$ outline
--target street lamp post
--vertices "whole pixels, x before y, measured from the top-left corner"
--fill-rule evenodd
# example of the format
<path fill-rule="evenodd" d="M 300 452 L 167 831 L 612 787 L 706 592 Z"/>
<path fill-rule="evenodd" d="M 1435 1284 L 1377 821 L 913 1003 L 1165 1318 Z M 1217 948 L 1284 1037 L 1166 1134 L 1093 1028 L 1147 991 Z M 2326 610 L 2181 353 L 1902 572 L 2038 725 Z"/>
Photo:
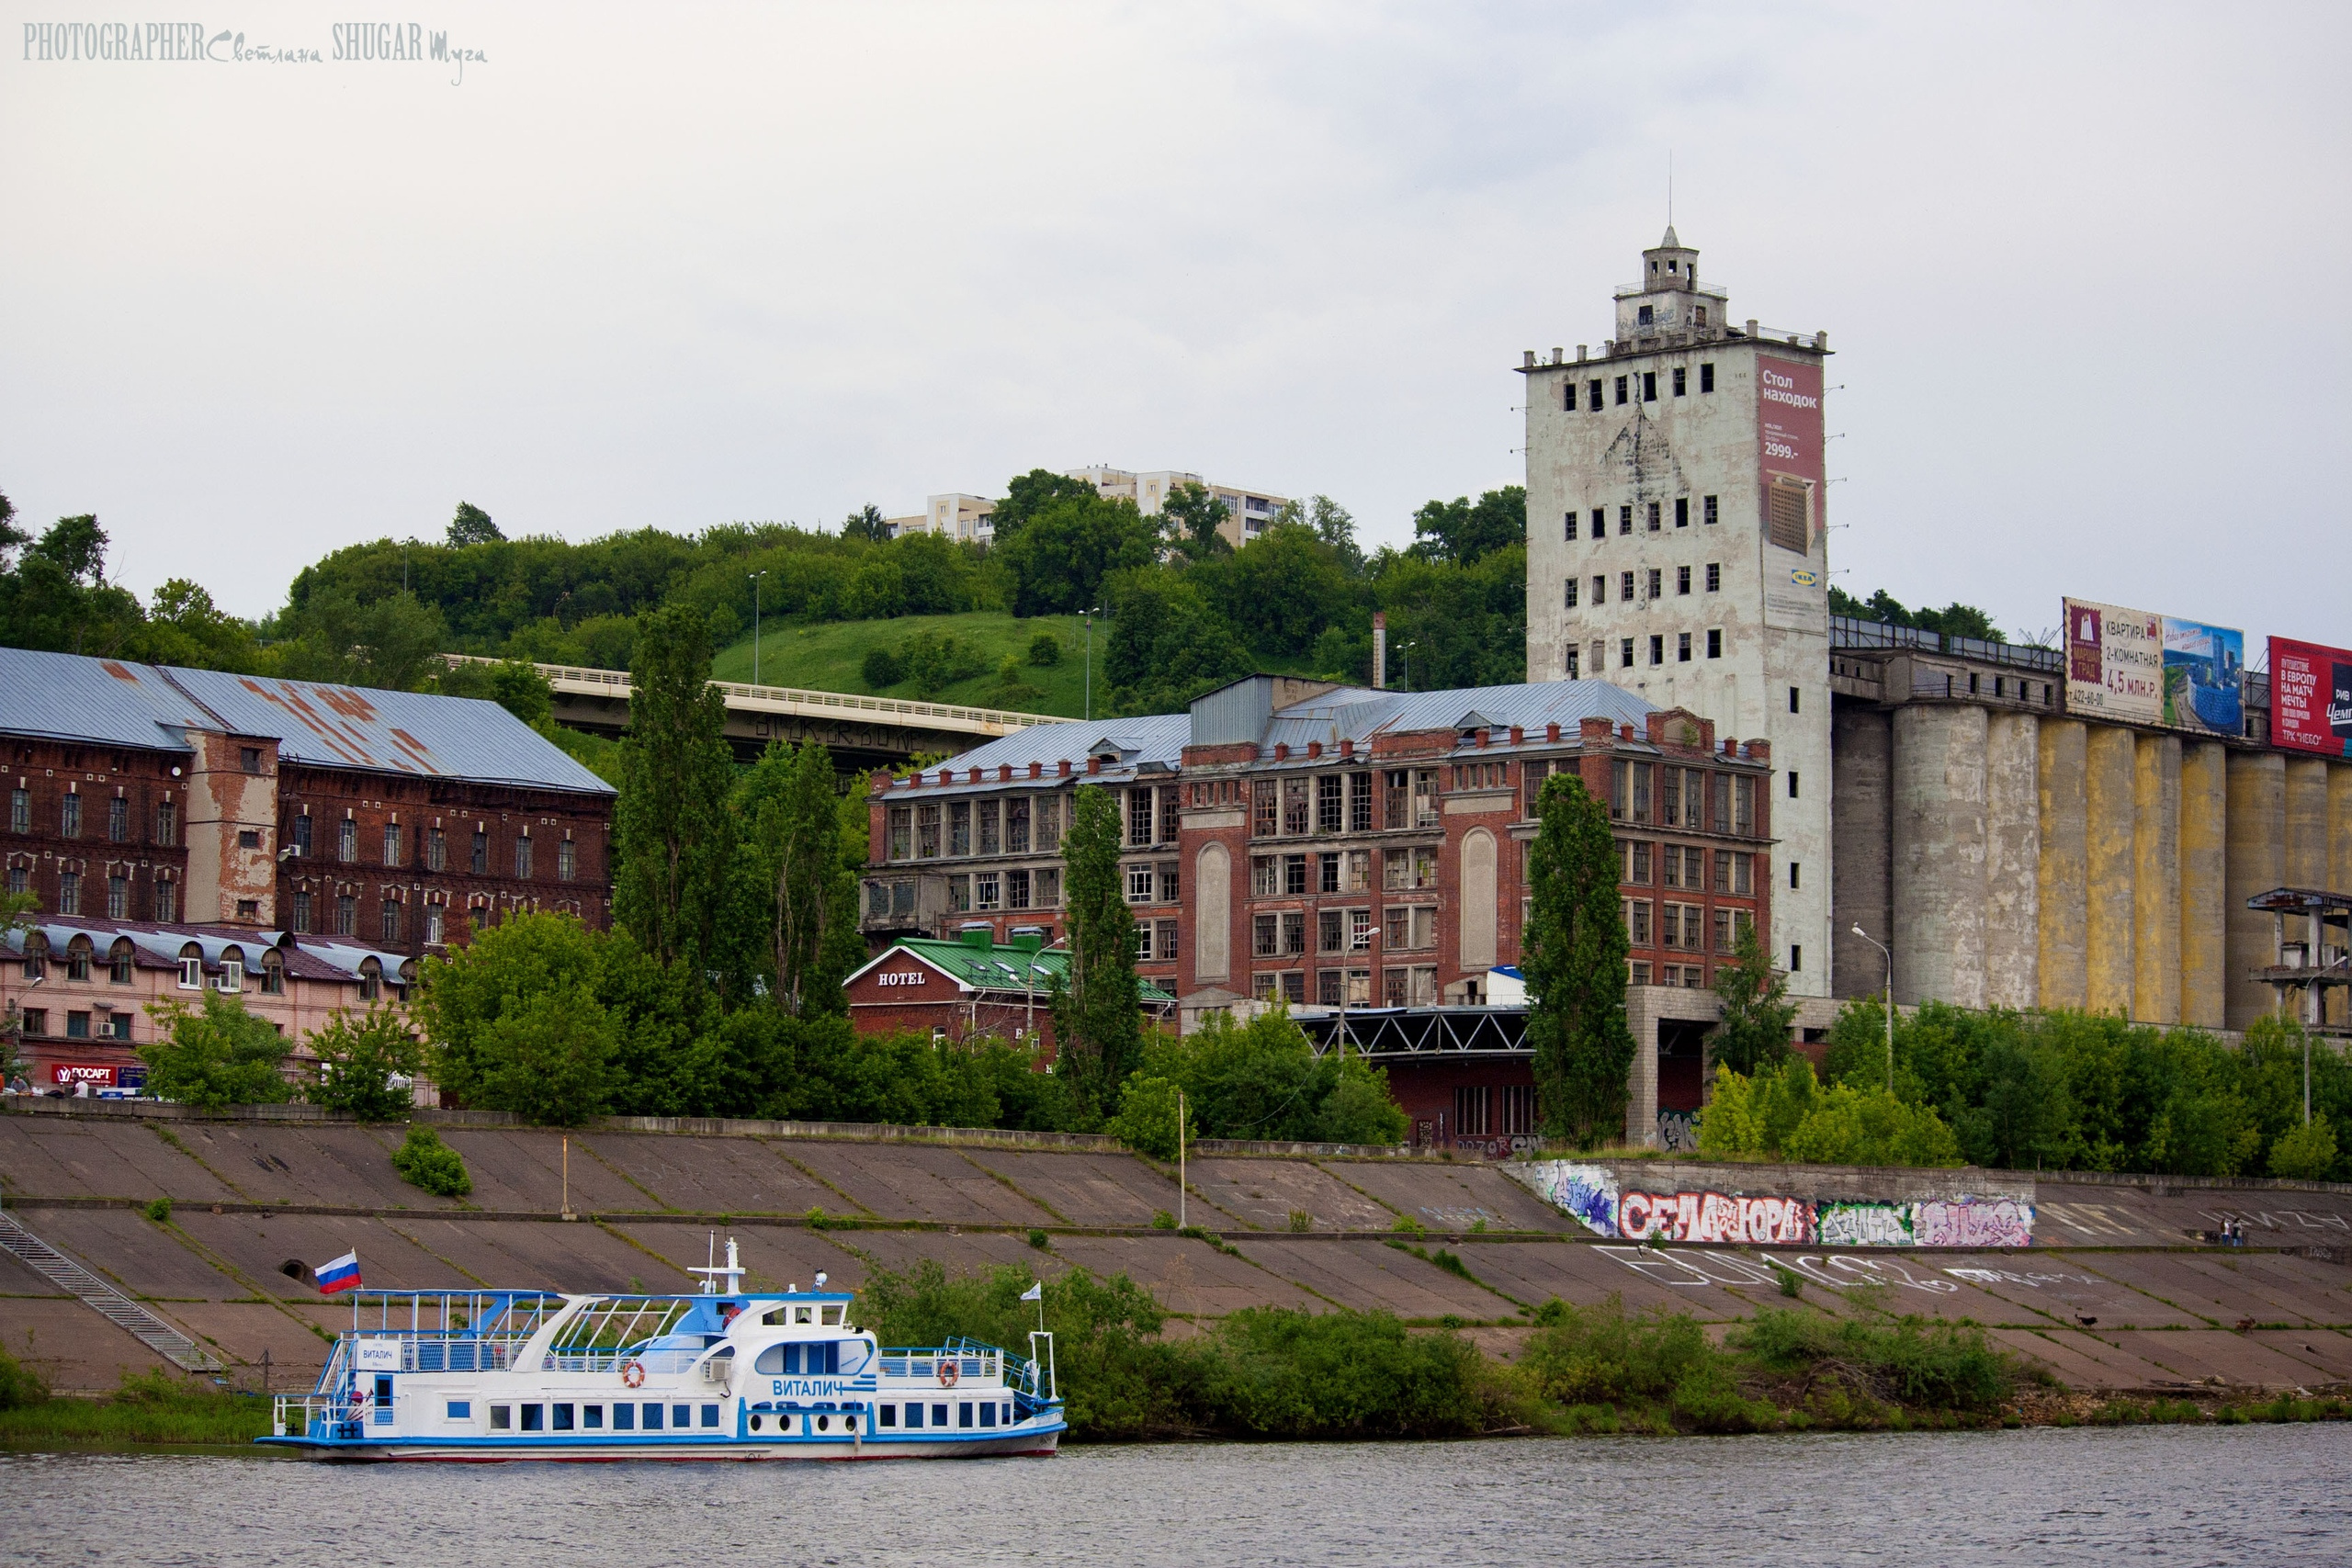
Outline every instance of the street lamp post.
<path fill-rule="evenodd" d="M 1852 934 L 1876 947 L 1886 956 L 1886 986 L 1885 994 L 1887 1085 L 1890 1095 L 1894 1089 L 1894 1015 L 1892 998 L 1892 959 L 1891 949 L 1869 937 L 1859 923 L 1851 926 Z"/>
<path fill-rule="evenodd" d="M 1411 691 L 1409 674 L 1409 651 L 1419 645 L 1415 641 L 1408 641 L 1400 644 L 1400 657 L 1402 667 L 1402 685 L 1404 690 L 1408 692 Z"/>
<path fill-rule="evenodd" d="M 1080 611 L 1086 631 L 1084 718 L 1091 723 L 1091 617 L 1102 613 L 1100 606 Z"/>
<path fill-rule="evenodd" d="M 752 584 L 754 600 L 754 685 L 760 684 L 760 579 L 766 574 L 764 570 L 748 574 Z"/>

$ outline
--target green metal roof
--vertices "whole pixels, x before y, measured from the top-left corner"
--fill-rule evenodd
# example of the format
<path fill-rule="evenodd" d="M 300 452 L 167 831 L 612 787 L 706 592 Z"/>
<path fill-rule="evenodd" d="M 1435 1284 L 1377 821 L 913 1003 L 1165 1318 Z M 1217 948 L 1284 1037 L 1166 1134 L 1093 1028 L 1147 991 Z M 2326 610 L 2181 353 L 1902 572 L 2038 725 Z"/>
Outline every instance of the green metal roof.
<path fill-rule="evenodd" d="M 902 950 L 915 953 L 963 984 L 980 990 L 1047 991 L 1057 977 L 1067 984 L 1070 953 L 1065 947 L 1049 947 L 1032 952 L 1016 946 L 993 944 L 985 947 L 962 941 L 909 937 L 894 943 L 892 951 Z M 1148 979 L 1138 979 L 1142 1001 L 1153 1004 L 1173 1004 L 1177 998 Z"/>

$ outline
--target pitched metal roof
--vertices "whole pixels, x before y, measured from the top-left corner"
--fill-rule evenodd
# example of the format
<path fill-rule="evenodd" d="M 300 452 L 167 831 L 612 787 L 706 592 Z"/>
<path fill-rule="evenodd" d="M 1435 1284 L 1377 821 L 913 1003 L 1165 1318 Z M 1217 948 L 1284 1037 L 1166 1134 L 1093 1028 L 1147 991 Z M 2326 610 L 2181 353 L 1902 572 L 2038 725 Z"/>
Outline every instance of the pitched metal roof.
<path fill-rule="evenodd" d="M 597 795 L 613 795 L 612 786 L 494 702 L 0 649 L 0 732 L 179 751 L 191 749 L 180 732 L 190 728 L 278 739 L 280 758 L 314 766 L 438 776 Z"/>
<path fill-rule="evenodd" d="M 157 668 L 121 660 L 0 648 L 0 732 L 73 741 L 176 751 L 191 750 L 178 731 L 186 727 L 212 728 L 214 723 L 197 703 L 170 684 Z"/>
<path fill-rule="evenodd" d="M 1067 984 L 1070 953 L 1066 947 L 1047 947 L 1034 951 L 999 943 L 984 947 L 960 941 L 906 937 L 848 977 L 854 980 L 899 951 L 909 952 L 966 987 L 984 991 L 1034 991 L 1042 998 L 1057 978 Z M 1139 979 L 1140 997 L 1148 1004 L 1173 1004 L 1175 998 L 1148 979 Z"/>

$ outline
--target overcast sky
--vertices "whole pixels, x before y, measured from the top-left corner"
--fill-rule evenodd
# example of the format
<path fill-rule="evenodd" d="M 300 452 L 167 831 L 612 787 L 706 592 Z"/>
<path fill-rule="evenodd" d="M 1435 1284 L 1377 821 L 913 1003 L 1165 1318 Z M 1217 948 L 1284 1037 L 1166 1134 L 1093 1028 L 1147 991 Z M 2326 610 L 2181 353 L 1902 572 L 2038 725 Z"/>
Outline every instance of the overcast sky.
<path fill-rule="evenodd" d="M 1519 354 L 1610 336 L 1610 296 L 1664 228 L 1669 151 L 1677 227 L 1740 319 L 1831 334 L 1831 564 L 1849 591 L 1983 604 L 2013 631 L 2052 627 L 2064 592 L 2243 626 L 2352 643 L 2346 490 L 2346 6 L 449 6 L 401 17 L 486 57 L 464 65 L 338 62 L 325 9 L 246 2 L 204 25 L 322 62 L 40 62 L 28 24 L 146 19 L 132 8 L 0 0 L 0 486 L 32 523 L 96 511 L 131 587 L 191 575 L 239 614 L 274 608 L 299 566 L 347 541 L 439 535 L 460 497 L 486 508 L 511 536 L 774 519 L 830 526 L 869 500 L 896 515 L 939 491 L 998 493 L 1012 472 L 1105 461 L 1341 501 L 1371 543 L 1408 541 L 1416 504 L 1521 479 Z"/>

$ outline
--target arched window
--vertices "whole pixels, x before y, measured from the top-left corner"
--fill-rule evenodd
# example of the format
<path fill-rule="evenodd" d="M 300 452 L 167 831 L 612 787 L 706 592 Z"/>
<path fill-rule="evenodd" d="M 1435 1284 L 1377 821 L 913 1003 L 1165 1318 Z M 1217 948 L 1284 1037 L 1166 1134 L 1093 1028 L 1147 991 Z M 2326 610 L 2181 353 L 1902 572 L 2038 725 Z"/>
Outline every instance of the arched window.
<path fill-rule="evenodd" d="M 371 957 L 363 961 L 359 968 L 358 995 L 361 1001 L 373 1002 L 379 998 L 381 988 L 381 965 L 377 959 Z"/>
<path fill-rule="evenodd" d="M 178 988 L 185 990 L 201 990 L 203 987 L 203 973 L 204 967 L 200 944 L 189 941 L 180 951 L 178 961 L 179 964 Z"/>
<path fill-rule="evenodd" d="M 24 942 L 21 977 L 28 981 L 45 977 L 48 945 L 45 938 L 38 931 L 28 932 Z"/>
<path fill-rule="evenodd" d="M 222 993 L 242 992 L 244 969 L 243 951 L 241 947 L 232 945 L 223 950 L 220 963 L 217 987 Z"/>
<path fill-rule="evenodd" d="M 260 989 L 263 994 L 272 996 L 285 995 L 285 975 L 283 959 L 277 949 L 273 948 L 263 954 L 260 971 Z"/>
<path fill-rule="evenodd" d="M 77 935 L 70 940 L 66 952 L 66 980 L 74 982 L 87 982 L 90 978 L 93 947 L 91 941 L 86 935 Z"/>
<path fill-rule="evenodd" d="M 116 985 L 130 985 L 134 979 L 134 944 L 127 938 L 119 938 L 111 946 L 109 955 L 109 981 Z"/>

